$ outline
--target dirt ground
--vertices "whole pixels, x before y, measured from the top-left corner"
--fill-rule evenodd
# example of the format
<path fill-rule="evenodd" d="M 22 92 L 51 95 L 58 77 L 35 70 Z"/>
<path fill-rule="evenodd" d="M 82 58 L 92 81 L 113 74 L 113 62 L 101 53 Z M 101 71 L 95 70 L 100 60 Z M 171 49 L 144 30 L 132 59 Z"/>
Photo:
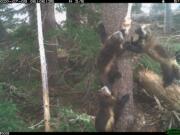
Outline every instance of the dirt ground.
<path fill-rule="evenodd" d="M 134 90 L 134 96 L 135 114 L 134 112 L 135 121 L 134 126 L 131 131 L 138 132 L 154 132 L 163 131 L 160 118 L 161 117 L 161 113 L 155 101 L 152 97 L 148 97 L 142 90 Z M 79 112 L 80 113 L 86 113 L 91 116 L 94 121 L 96 114 L 98 110 L 98 102 L 97 93 L 96 91 L 92 91 L 88 93 L 84 92 L 75 92 L 67 90 L 58 88 L 60 90 L 53 93 L 55 94 L 49 96 L 52 98 L 51 104 L 56 104 L 57 99 L 59 99 L 61 105 L 71 105 L 75 111 Z"/>

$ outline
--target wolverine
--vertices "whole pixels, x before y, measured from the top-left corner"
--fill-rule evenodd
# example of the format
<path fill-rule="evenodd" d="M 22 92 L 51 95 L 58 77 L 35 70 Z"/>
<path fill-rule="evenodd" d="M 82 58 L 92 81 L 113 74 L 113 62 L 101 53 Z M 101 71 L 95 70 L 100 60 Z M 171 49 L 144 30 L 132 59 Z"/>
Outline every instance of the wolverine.
<path fill-rule="evenodd" d="M 95 127 L 98 132 L 112 132 L 117 119 L 118 119 L 120 113 L 119 113 L 124 107 L 129 98 L 129 96 L 128 94 L 124 96 L 119 100 L 118 100 L 114 97 L 109 89 L 106 86 L 102 88 L 98 91 L 99 101 L 99 110 L 96 117 L 95 122 Z"/>
<path fill-rule="evenodd" d="M 160 45 L 148 26 L 144 25 L 140 26 L 135 30 L 135 32 L 138 36 L 138 39 L 136 40 L 131 40 L 131 42 L 126 42 L 124 46 L 127 49 L 136 53 L 145 53 L 153 59 L 160 63 L 163 77 L 164 87 L 166 87 L 172 84 L 175 79 L 180 79 L 180 68 L 175 57 L 171 57 L 166 49 Z"/>

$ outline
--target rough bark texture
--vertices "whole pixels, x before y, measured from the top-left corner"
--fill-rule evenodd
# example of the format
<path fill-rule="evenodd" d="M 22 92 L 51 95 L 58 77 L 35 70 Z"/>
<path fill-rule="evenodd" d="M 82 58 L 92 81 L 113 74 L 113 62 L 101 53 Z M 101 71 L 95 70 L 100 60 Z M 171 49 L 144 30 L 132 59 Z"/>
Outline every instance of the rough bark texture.
<path fill-rule="evenodd" d="M 80 9 L 80 5 L 76 4 L 78 5 L 74 4 L 65 4 L 66 8 L 66 14 L 67 22 L 75 25 L 79 25 L 81 24 L 80 20 L 81 22 Z"/>
<path fill-rule="evenodd" d="M 10 39 L 9 41 L 9 36 L 6 30 L 6 29 L 0 19 L 0 36 L 1 34 L 0 39 L 0 47 L 4 48 L 8 48 L 9 47 L 9 43 Z"/>
<path fill-rule="evenodd" d="M 27 9 L 29 17 L 29 22 L 32 27 L 35 27 L 37 23 L 36 14 L 36 7 L 35 3 L 31 3 L 33 4 L 28 4 L 27 7 Z"/>
<path fill-rule="evenodd" d="M 99 23 L 99 16 L 100 14 L 99 9 L 95 3 L 91 3 L 93 4 L 88 4 L 86 8 L 87 8 L 87 12 L 86 10 L 87 14 L 86 17 L 87 15 L 87 22 L 88 26 L 90 26 L 92 28 L 96 27 L 97 23 L 98 21 Z"/>
<path fill-rule="evenodd" d="M 119 30 L 120 26 L 121 26 L 122 22 L 123 21 L 125 16 L 126 16 L 128 4 L 127 3 L 125 4 L 120 4 L 115 3 L 111 4 L 102 4 L 101 7 L 102 5 L 102 10 L 101 15 L 102 13 L 102 19 L 106 29 L 106 31 L 108 34 L 109 35 L 118 30 Z"/>
<path fill-rule="evenodd" d="M 117 59 L 118 63 L 118 71 L 122 73 L 122 77 L 115 82 L 112 90 L 114 94 L 117 98 L 121 98 L 124 95 L 129 93 L 130 97 L 128 102 L 123 110 L 122 114 L 118 120 L 115 128 L 115 132 L 118 131 L 129 131 L 130 124 L 131 126 L 132 124 L 134 119 L 133 112 L 134 108 L 133 97 L 133 74 L 131 62 L 131 57 L 128 52 L 125 52 L 124 54 Z M 102 15 L 103 23 L 108 34 L 109 35 L 116 31 L 118 31 L 122 23 L 123 22 L 127 12 L 128 4 L 102 4 Z"/>
<path fill-rule="evenodd" d="M 57 55 L 57 40 L 56 36 L 52 35 L 54 29 L 55 31 L 56 27 L 56 24 L 54 10 L 54 4 L 43 4 L 41 5 L 42 9 L 42 15 L 43 29 L 44 37 L 46 48 L 46 52 L 48 67 L 48 75 L 49 85 L 52 86 L 56 83 L 57 79 L 58 62 Z"/>
<path fill-rule="evenodd" d="M 164 89 L 163 84 L 162 77 L 161 79 L 158 75 L 151 71 L 143 71 L 145 70 L 138 72 L 138 81 L 141 86 L 150 94 L 153 96 L 155 96 L 162 101 L 163 104 L 162 105 L 167 107 L 167 109 L 171 110 L 175 110 L 180 111 L 180 86 L 176 84 L 173 84 L 165 88 Z"/>
<path fill-rule="evenodd" d="M 131 60 L 132 58 L 129 52 L 127 52 L 118 58 L 118 67 L 120 74 L 121 72 L 122 77 L 114 83 L 113 88 L 112 90 L 115 95 L 117 95 L 117 97 L 121 99 L 122 96 L 126 94 L 129 94 L 130 98 L 125 107 L 122 111 L 122 113 L 118 120 L 117 124 L 115 126 L 115 131 L 117 132 L 121 132 L 130 131 L 132 125 L 134 121 L 134 109 L 133 92 L 133 71 L 131 63 L 132 63 Z"/>

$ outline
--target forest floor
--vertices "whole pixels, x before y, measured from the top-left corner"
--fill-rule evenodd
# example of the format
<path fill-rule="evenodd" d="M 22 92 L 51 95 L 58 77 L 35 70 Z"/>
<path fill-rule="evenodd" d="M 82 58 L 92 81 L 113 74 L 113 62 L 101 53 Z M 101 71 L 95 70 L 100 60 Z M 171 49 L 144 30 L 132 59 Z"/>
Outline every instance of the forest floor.
<path fill-rule="evenodd" d="M 62 114 L 62 112 L 59 113 L 57 110 L 65 107 L 71 107 L 73 111 L 82 114 L 87 114 L 93 122 L 93 128 L 94 126 L 94 122 L 98 109 L 98 104 L 97 89 L 88 90 L 73 88 L 66 87 L 62 85 L 58 85 L 55 87 L 50 87 L 49 91 L 50 97 L 50 106 L 52 122 L 55 126 L 54 127 L 60 128 L 57 126 L 64 124 L 64 126 L 67 126 L 66 119 L 63 121 L 59 118 Z M 34 85 L 30 79 L 26 87 L 24 80 L 19 80 L 18 84 L 14 83 L 18 80 L 13 80 L 15 81 L 11 83 L 20 89 L 15 90 L 16 97 L 13 98 L 20 109 L 19 114 L 29 127 L 31 127 L 32 131 L 44 131 L 43 122 L 42 123 L 43 117 L 43 112 L 42 93 L 40 77 L 38 78 L 33 78 L 32 80 L 36 80 Z M 170 122 L 169 121 L 171 117 L 167 116 L 159 107 L 154 98 L 149 96 L 144 90 L 137 88 L 135 84 L 133 89 L 135 110 L 134 112 L 135 122 L 132 131 L 145 132 L 150 132 L 165 131 L 168 126 Z M 172 46 L 171 50 L 180 50 L 179 39 L 180 38 L 174 39 L 170 42 L 167 37 L 163 37 L 159 40 L 163 40 L 165 45 L 172 44 L 177 47 Z M 67 78 L 67 80 L 73 80 L 74 82 L 78 80 L 77 78 Z M 147 63 L 152 67 L 157 69 L 157 67 L 153 67 L 150 62 L 146 58 Z M 76 127 L 71 130 L 64 130 L 67 131 L 74 131 L 78 127 Z M 23 93 L 22 99 L 18 93 Z M 38 87 L 34 86 L 37 82 Z M 57 131 L 65 131 L 60 129 Z M 81 131 L 88 131 L 84 129 L 83 129 Z M 90 129 L 89 131 L 95 131 Z M 71 71 L 73 72 L 75 70 L 75 69 Z M 65 128 L 70 128 L 69 126 Z M 82 71 L 79 72 L 82 74 Z M 76 77 L 80 75 L 78 74 Z M 53 130 L 56 131 L 58 130 Z"/>
<path fill-rule="evenodd" d="M 81 113 L 85 113 L 91 116 L 93 122 L 94 122 L 96 113 L 97 113 L 98 109 L 98 103 L 97 92 L 95 91 L 87 93 L 85 92 L 79 92 L 69 91 L 69 90 L 58 87 L 56 88 L 50 89 L 51 93 L 53 93 L 54 94 L 50 94 L 51 110 L 55 107 L 70 106 L 72 107 L 74 111 Z M 163 131 L 163 129 L 161 129 L 161 123 L 160 118 L 161 114 L 155 101 L 153 98 L 147 96 L 144 92 L 138 92 L 134 92 L 134 94 L 135 114 L 135 125 L 132 129 L 132 131 L 137 132 L 154 132 Z M 43 114 L 41 109 L 41 112 L 37 112 L 37 118 L 41 118 Z"/>

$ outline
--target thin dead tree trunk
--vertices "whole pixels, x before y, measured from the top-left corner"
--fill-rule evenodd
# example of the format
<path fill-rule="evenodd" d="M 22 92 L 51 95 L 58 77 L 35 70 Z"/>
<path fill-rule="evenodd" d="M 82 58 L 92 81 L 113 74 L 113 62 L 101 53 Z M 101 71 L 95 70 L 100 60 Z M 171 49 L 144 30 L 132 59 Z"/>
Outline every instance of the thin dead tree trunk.
<path fill-rule="evenodd" d="M 40 4 L 38 3 L 36 4 L 37 10 L 37 19 L 38 31 L 38 35 L 39 49 L 40 55 L 41 69 L 42 81 L 43 97 L 44 114 L 45 127 L 45 131 L 47 132 L 50 131 L 50 116 L 49 101 L 49 97 L 48 82 L 47 71 L 47 67 L 45 53 L 44 45 L 43 40 L 44 42 L 43 38 L 42 25 L 41 15 L 41 11 Z"/>
<path fill-rule="evenodd" d="M 51 88 L 57 85 L 58 75 L 58 67 L 57 50 L 57 37 L 55 33 L 56 27 L 57 29 L 57 24 L 55 18 L 54 4 L 52 3 L 50 4 L 41 4 L 41 10 L 42 16 L 43 22 L 42 20 L 43 28 L 44 38 L 45 46 L 46 56 L 48 67 L 48 79 L 49 87 Z"/>

